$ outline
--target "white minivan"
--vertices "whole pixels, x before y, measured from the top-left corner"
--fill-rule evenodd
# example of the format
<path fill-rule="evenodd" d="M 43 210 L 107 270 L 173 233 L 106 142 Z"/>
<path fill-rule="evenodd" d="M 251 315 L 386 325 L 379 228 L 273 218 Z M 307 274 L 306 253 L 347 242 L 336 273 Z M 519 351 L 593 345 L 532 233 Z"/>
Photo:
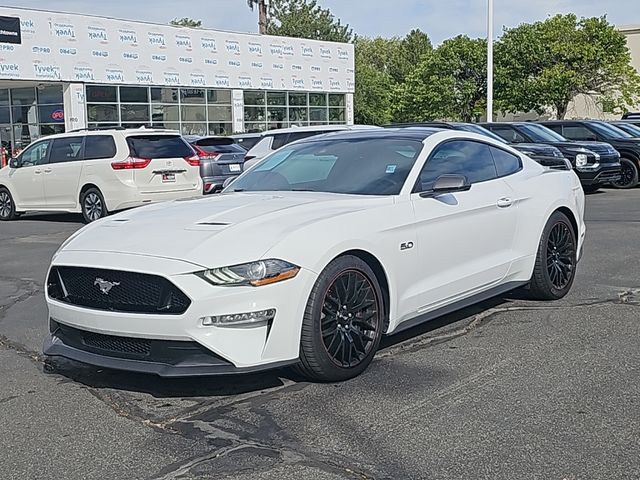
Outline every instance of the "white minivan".
<path fill-rule="evenodd" d="M 57 211 L 82 213 L 87 223 L 99 219 L 111 212 L 155 202 L 202 195 L 202 182 L 199 171 L 199 158 L 189 144 L 174 130 L 134 129 L 84 130 L 48 136 L 33 143 L 18 156 L 10 161 L 10 165 L 0 170 L 0 220 L 11 220 L 28 211 Z"/>

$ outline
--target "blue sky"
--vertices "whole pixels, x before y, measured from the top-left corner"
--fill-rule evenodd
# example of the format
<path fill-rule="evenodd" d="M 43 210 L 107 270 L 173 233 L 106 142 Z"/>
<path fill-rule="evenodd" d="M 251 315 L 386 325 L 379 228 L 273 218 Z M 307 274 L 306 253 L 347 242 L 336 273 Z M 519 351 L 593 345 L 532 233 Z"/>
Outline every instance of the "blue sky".
<path fill-rule="evenodd" d="M 369 36 L 402 36 L 413 28 L 419 28 L 428 33 L 434 43 L 438 43 L 447 38 L 463 33 L 472 36 L 486 36 L 486 0 L 318 0 L 322 6 L 328 8 L 345 23 L 349 23 L 357 34 Z M 40 0 L 7 0 L 7 6 L 49 9 L 68 12 L 100 15 L 126 19 L 165 23 L 175 17 L 187 16 L 203 20 L 205 27 L 228 30 L 252 32 L 257 30 L 257 13 L 249 11 L 246 0 L 57 0 L 51 3 Z M 495 0 L 495 34 L 499 34 L 504 26 L 512 26 L 541 19 L 556 13 L 574 12 L 580 16 L 598 16 L 606 14 L 611 22 L 619 25 L 640 24 L 640 0 Z"/>

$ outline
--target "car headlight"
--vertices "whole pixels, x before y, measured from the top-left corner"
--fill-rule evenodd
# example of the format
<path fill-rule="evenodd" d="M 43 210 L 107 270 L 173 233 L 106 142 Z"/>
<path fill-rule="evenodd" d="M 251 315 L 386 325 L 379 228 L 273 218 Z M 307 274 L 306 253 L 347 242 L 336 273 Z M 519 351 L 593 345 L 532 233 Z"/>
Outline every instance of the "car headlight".
<path fill-rule="evenodd" d="M 211 269 L 198 272 L 195 274 L 212 284 L 218 286 L 240 286 L 244 285 L 261 286 L 278 282 L 295 277 L 299 271 L 300 267 L 279 259 L 268 259 L 248 263 Z"/>
<path fill-rule="evenodd" d="M 583 167 L 587 165 L 588 163 L 588 157 L 585 153 L 581 153 L 576 155 L 576 166 L 579 167 Z"/>

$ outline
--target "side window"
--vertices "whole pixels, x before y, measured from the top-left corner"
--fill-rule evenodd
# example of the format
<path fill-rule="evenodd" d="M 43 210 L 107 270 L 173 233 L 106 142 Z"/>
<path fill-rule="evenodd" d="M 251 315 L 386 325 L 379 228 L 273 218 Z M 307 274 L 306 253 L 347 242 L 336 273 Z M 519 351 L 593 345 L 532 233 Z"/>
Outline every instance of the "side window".
<path fill-rule="evenodd" d="M 275 134 L 273 137 L 272 145 L 271 149 L 276 150 L 280 148 L 290 142 L 288 139 L 290 135 L 291 134 L 285 133 L 281 133 L 283 134 Z"/>
<path fill-rule="evenodd" d="M 438 177 L 445 174 L 465 175 L 470 183 L 477 183 L 497 178 L 497 171 L 488 145 L 478 142 L 458 140 L 444 143 L 436 148 L 427 161 L 420 175 L 420 191 L 430 190 Z"/>
<path fill-rule="evenodd" d="M 290 134 L 287 143 L 291 143 L 295 141 L 321 134 L 326 132 L 316 131 L 305 131 L 303 132 L 295 132 Z"/>
<path fill-rule="evenodd" d="M 508 126 L 499 126 L 489 126 L 490 130 L 502 138 L 506 141 L 512 143 L 522 143 L 526 142 L 526 139 L 514 129 Z"/>
<path fill-rule="evenodd" d="M 581 125 L 564 125 L 562 135 L 569 139 L 574 140 L 582 140 L 586 141 L 593 140 L 597 140 L 597 136 L 585 127 Z"/>
<path fill-rule="evenodd" d="M 491 153 L 493 157 L 498 177 L 510 175 L 519 171 L 522 166 L 521 160 L 519 157 L 499 148 L 489 147 Z"/>
<path fill-rule="evenodd" d="M 27 148 L 20 156 L 21 166 L 25 167 L 41 165 L 45 163 L 47 156 L 47 154 L 51 144 L 51 141 L 48 140 L 39 142 Z"/>
<path fill-rule="evenodd" d="M 563 134 L 563 129 L 561 124 L 546 124 L 544 125 L 547 129 L 548 128 L 561 135 Z"/>
<path fill-rule="evenodd" d="M 82 159 L 82 147 L 83 137 L 66 137 L 62 138 L 58 138 L 53 141 L 49 158 L 49 163 L 59 163 L 76 161 Z"/>
<path fill-rule="evenodd" d="M 90 135 L 85 137 L 85 150 L 84 159 L 87 160 L 113 158 L 116 154 L 116 148 L 114 140 L 111 135 Z"/>

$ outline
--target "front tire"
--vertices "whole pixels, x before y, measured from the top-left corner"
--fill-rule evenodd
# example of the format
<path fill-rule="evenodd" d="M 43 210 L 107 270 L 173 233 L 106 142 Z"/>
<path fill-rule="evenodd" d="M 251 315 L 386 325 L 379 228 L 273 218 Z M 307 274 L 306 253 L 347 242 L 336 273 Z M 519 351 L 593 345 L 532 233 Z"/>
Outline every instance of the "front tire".
<path fill-rule="evenodd" d="M 96 188 L 90 188 L 83 192 L 80 199 L 82 214 L 86 223 L 90 223 L 108 215 L 106 204 L 100 191 Z"/>
<path fill-rule="evenodd" d="M 382 291 L 374 273 L 367 263 L 355 256 L 346 255 L 333 260 L 321 273 L 309 297 L 303 320 L 300 347 L 300 362 L 296 369 L 303 375 L 313 380 L 325 382 L 343 381 L 355 377 L 364 371 L 371 362 L 378 348 L 382 336 L 385 314 Z"/>
<path fill-rule="evenodd" d="M 569 292 L 574 281 L 577 262 L 577 246 L 576 237 L 571 223 L 565 214 L 556 211 L 550 217 L 543 231 L 539 245 L 534 269 L 530 284 L 530 295 L 533 299 L 542 300 L 556 300 L 562 298 Z"/>
<path fill-rule="evenodd" d="M 621 170 L 621 178 L 617 182 L 613 182 L 612 186 L 619 189 L 629 189 L 634 187 L 638 185 L 639 179 L 639 173 L 637 164 L 633 161 L 629 159 L 625 158 L 620 158 Z"/>
<path fill-rule="evenodd" d="M 7 221 L 16 219 L 18 215 L 15 208 L 15 204 L 11 195 L 9 191 L 5 188 L 0 188 L 0 221 Z"/>
<path fill-rule="evenodd" d="M 588 194 L 591 194 L 596 192 L 600 189 L 601 185 L 600 184 L 597 184 L 593 185 L 584 185 L 583 187 L 583 191 Z"/>

